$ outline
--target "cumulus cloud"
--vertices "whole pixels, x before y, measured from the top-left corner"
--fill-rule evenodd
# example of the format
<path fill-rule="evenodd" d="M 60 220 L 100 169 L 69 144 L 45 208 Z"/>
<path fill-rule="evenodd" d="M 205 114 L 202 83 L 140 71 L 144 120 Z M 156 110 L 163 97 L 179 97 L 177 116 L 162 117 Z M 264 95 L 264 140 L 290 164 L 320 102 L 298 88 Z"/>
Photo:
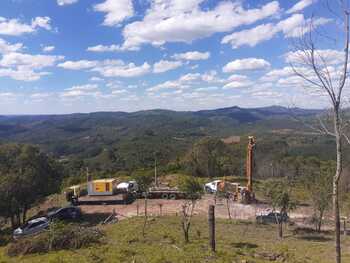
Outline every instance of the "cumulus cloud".
<path fill-rule="evenodd" d="M 267 69 L 270 67 L 270 63 L 267 61 L 263 59 L 255 58 L 246 58 L 244 59 L 238 59 L 228 63 L 223 67 L 223 72 L 227 73 L 231 72 L 240 71 L 259 70 Z"/>
<path fill-rule="evenodd" d="M 143 65 L 138 66 L 133 63 L 128 63 L 128 64 L 121 60 L 105 60 L 101 61 L 91 60 L 93 61 L 87 60 L 80 60 L 76 61 L 66 61 L 57 65 L 59 67 L 71 70 L 89 70 L 94 71 L 99 73 L 105 77 L 135 77 L 143 75 L 151 71 L 151 67 L 146 61 Z"/>
<path fill-rule="evenodd" d="M 270 23 L 259 25 L 253 28 L 244 30 L 227 35 L 222 39 L 221 44 L 231 44 L 232 48 L 237 48 L 241 46 L 246 45 L 253 47 L 260 43 L 272 39 L 277 33 L 282 32 L 285 38 L 295 37 L 299 37 L 310 31 L 310 27 L 305 26 L 311 23 L 310 19 L 305 20 L 303 14 L 293 14 L 293 15 L 281 21 L 276 24 Z M 331 21 L 330 19 L 319 17 L 321 18 L 315 18 L 312 20 L 313 28 L 329 23 Z"/>
<path fill-rule="evenodd" d="M 101 92 L 97 90 L 99 89 L 99 88 L 97 84 L 86 84 L 84 85 L 79 85 L 73 86 L 70 88 L 64 90 L 64 92 L 62 92 L 60 96 L 64 98 L 76 98 L 86 96 L 96 96 L 94 97 L 101 95 Z"/>
<path fill-rule="evenodd" d="M 60 6 L 68 5 L 73 4 L 78 2 L 78 0 L 57 0 L 57 4 Z"/>
<path fill-rule="evenodd" d="M 178 68 L 182 66 L 183 65 L 181 61 L 176 61 L 160 60 L 160 61 L 154 64 L 153 67 L 153 72 L 156 73 L 161 73 Z"/>
<path fill-rule="evenodd" d="M 43 52 L 51 52 L 56 48 L 53 46 L 45 46 L 42 48 Z"/>
<path fill-rule="evenodd" d="M 94 71 L 99 72 L 102 76 L 107 77 L 137 77 L 145 74 L 149 72 L 150 72 L 151 66 L 146 62 L 139 66 L 135 65 L 134 63 L 130 63 L 126 64 L 122 61 L 121 60 L 117 60 L 115 61 L 107 61 L 103 63 L 92 69 Z"/>
<path fill-rule="evenodd" d="M 344 52 L 343 52 L 339 50 L 329 49 L 318 49 L 314 50 L 314 56 L 317 64 L 324 65 L 322 61 L 326 61 L 328 65 L 336 65 L 342 63 L 344 60 Z M 311 57 L 311 51 L 309 50 L 304 51 L 298 50 L 296 51 L 287 52 L 284 56 L 286 63 L 299 64 L 305 64 L 305 59 L 306 57 L 308 61 Z"/>
<path fill-rule="evenodd" d="M 288 10 L 285 12 L 288 14 L 295 13 L 300 11 L 304 9 L 312 4 L 316 2 L 316 0 L 301 0 Z"/>
<path fill-rule="evenodd" d="M 57 62 L 63 59 L 65 57 L 61 56 L 35 55 L 28 54 L 16 52 L 4 53 L 0 62 L 0 76 L 6 76 L 16 80 L 31 81 L 39 80 L 41 76 L 51 74 L 45 71 L 40 71 L 43 69 L 49 67 L 55 66 Z"/>
<path fill-rule="evenodd" d="M 210 52 L 205 52 L 192 51 L 184 53 L 179 53 L 175 54 L 172 56 L 174 59 L 181 60 L 205 60 L 209 58 L 210 56 Z"/>
<path fill-rule="evenodd" d="M 50 26 L 51 19 L 48 17 L 37 17 L 33 19 L 32 20 L 31 24 L 26 24 L 21 22 L 17 19 L 7 19 L 3 17 L 0 17 L 0 35 L 4 35 L 17 36 L 28 33 L 32 33 L 36 31 L 37 29 L 42 28 L 47 30 L 51 30 L 51 24 Z"/>
<path fill-rule="evenodd" d="M 87 48 L 87 51 L 94 52 L 101 52 L 99 53 L 106 52 L 115 52 L 123 50 L 119 45 L 113 45 L 115 44 L 108 46 L 102 45 L 98 45 L 90 47 Z"/>
<path fill-rule="evenodd" d="M 0 38 L 0 54 L 10 53 L 13 52 L 19 51 L 24 48 L 22 43 L 11 44 L 7 42 L 3 39 Z"/>
<path fill-rule="evenodd" d="M 93 9 L 98 12 L 101 12 L 106 13 L 103 25 L 108 26 L 115 26 L 120 24 L 121 22 L 130 17 L 133 16 L 134 12 L 132 1 L 133 0 L 105 0 L 104 2 L 94 5 Z"/>
<path fill-rule="evenodd" d="M 253 82 L 247 80 L 245 81 L 232 81 L 223 86 L 223 89 L 230 89 L 241 88 L 245 88 L 249 87 L 253 85 Z"/>
<path fill-rule="evenodd" d="M 58 64 L 58 68 L 59 67 L 66 69 L 75 70 L 89 69 L 93 67 L 97 66 L 98 62 L 96 61 L 82 60 L 78 60 L 80 61 L 66 61 L 62 63 Z"/>
<path fill-rule="evenodd" d="M 184 42 L 189 43 L 197 39 L 208 37 L 218 32 L 225 32 L 230 31 L 239 26 L 252 24 L 262 19 L 278 14 L 280 9 L 277 1 L 270 2 L 260 8 L 250 9 L 245 9 L 242 5 L 241 1 L 234 2 L 226 1 L 221 2 L 211 9 L 203 11 L 200 5 L 205 0 L 189 0 L 185 1 L 169 0 L 158 0 L 156 1 L 151 1 L 151 5 L 142 21 L 136 21 L 126 25 L 123 31 L 124 42 L 122 46 L 126 49 L 134 48 L 147 43 L 157 46 L 162 45 L 167 42 Z"/>

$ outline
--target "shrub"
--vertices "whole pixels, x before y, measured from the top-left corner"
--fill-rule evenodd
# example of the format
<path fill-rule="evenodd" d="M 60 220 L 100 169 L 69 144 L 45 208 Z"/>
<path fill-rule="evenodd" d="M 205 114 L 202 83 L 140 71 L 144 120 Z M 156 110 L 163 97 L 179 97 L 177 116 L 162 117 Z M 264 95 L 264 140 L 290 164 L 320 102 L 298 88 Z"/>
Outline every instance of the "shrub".
<path fill-rule="evenodd" d="M 101 240 L 104 234 L 101 230 L 97 228 L 93 228 L 83 227 L 77 225 L 71 224 L 65 224 L 61 222 L 56 222 L 51 224 L 49 230 L 45 232 L 33 237 L 25 238 L 19 240 L 9 245 L 7 252 L 8 256 L 14 256 L 30 254 L 37 253 L 45 253 L 53 250 L 72 249 L 77 249 L 101 242 Z"/>

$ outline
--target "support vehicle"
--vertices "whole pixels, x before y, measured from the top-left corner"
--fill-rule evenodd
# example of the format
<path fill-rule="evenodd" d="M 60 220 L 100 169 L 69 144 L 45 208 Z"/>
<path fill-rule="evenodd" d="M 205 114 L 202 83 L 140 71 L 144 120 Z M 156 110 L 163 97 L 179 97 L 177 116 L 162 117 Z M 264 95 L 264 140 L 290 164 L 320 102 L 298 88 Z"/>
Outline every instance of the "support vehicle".
<path fill-rule="evenodd" d="M 30 220 L 25 224 L 18 228 L 14 230 L 13 235 L 14 239 L 17 239 L 25 236 L 38 234 L 38 233 L 42 232 L 49 227 L 49 220 L 45 217 L 42 217 L 38 218 Z"/>

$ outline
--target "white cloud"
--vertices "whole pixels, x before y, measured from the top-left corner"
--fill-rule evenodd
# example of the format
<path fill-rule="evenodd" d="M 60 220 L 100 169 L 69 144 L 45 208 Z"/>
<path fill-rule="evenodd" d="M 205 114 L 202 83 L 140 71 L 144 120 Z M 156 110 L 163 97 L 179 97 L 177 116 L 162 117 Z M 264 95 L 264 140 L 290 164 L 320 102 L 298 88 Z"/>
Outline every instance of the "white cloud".
<path fill-rule="evenodd" d="M 293 6 L 293 7 L 286 11 L 287 14 L 289 14 L 293 13 L 298 12 L 304 9 L 312 4 L 316 2 L 316 0 L 302 0 L 300 1 Z"/>
<path fill-rule="evenodd" d="M 30 81 L 34 81 L 40 79 L 40 77 L 50 74 L 49 72 L 41 71 L 44 68 L 51 67 L 64 58 L 63 56 L 34 55 L 15 52 L 11 52 L 9 53 L 5 53 L 0 61 L 0 76 L 6 76 L 12 78 L 16 80 Z"/>
<path fill-rule="evenodd" d="M 43 52 L 51 52 L 56 48 L 53 46 L 45 46 L 42 48 Z"/>
<path fill-rule="evenodd" d="M 206 52 L 190 51 L 192 52 L 181 53 L 175 54 L 172 56 L 174 59 L 181 60 L 205 60 L 209 58 L 210 56 L 210 52 Z"/>
<path fill-rule="evenodd" d="M 228 82 L 237 81 L 244 81 L 248 80 L 248 77 L 246 75 L 234 74 L 230 76 L 227 80 Z"/>
<path fill-rule="evenodd" d="M 244 30 L 237 32 L 235 32 L 231 34 L 224 37 L 221 42 L 223 44 L 231 44 L 232 48 L 237 48 L 241 46 L 246 45 L 253 47 L 257 45 L 259 43 L 263 41 L 269 40 L 274 37 L 275 33 L 276 35 L 275 25 L 271 23 L 267 23 L 269 24 L 263 24 L 251 29 Z"/>
<path fill-rule="evenodd" d="M 266 69 L 270 67 L 270 63 L 263 59 L 255 58 L 247 58 L 243 59 L 238 59 L 231 62 L 230 62 L 223 67 L 223 72 L 227 73 L 230 72 L 238 71 L 255 70 L 261 70 Z"/>
<path fill-rule="evenodd" d="M 232 48 L 237 48 L 241 46 L 246 45 L 253 47 L 260 43 L 271 39 L 280 32 L 283 32 L 285 38 L 295 37 L 299 37 L 307 33 L 311 29 L 307 25 L 311 23 L 310 19 L 305 20 L 303 14 L 293 14 L 293 15 L 281 21 L 276 24 L 270 23 L 259 25 L 251 29 L 244 30 L 227 35 L 222 39 L 221 44 L 231 44 Z M 331 19 L 321 17 L 319 18 L 315 18 L 312 20 L 313 28 L 329 23 Z"/>
<path fill-rule="evenodd" d="M 93 68 L 92 70 L 100 73 L 102 76 L 107 77 L 135 77 L 143 75 L 150 72 L 151 66 L 146 62 L 143 64 L 139 66 L 135 65 L 134 63 L 130 63 L 126 64 L 122 61 L 120 60 L 112 60 L 110 61 L 106 61 L 98 66 Z"/>
<path fill-rule="evenodd" d="M 40 100 L 51 97 L 53 95 L 50 93 L 34 93 L 30 95 L 30 98 L 37 100 Z"/>
<path fill-rule="evenodd" d="M 78 0 L 57 0 L 57 4 L 60 6 L 68 5 L 73 4 L 78 2 Z"/>
<path fill-rule="evenodd" d="M 126 89 L 115 89 L 117 90 L 113 90 L 112 93 L 113 95 L 117 95 L 124 94 L 128 92 Z"/>
<path fill-rule="evenodd" d="M 177 80 L 167 81 L 159 84 L 147 89 L 148 92 L 152 93 L 165 89 L 184 89 L 189 88 L 189 84 L 193 83 L 195 81 L 199 80 L 201 76 L 199 73 L 190 73 L 183 75 L 179 78 Z"/>
<path fill-rule="evenodd" d="M 66 61 L 63 63 L 58 64 L 58 68 L 59 67 L 71 70 L 89 70 L 94 71 L 99 73 L 105 77 L 135 77 L 143 75 L 150 72 L 151 67 L 146 61 L 143 65 L 138 66 L 133 63 L 126 64 L 123 60 L 107 60 L 99 61 L 91 60 L 93 61 L 87 60 L 79 60 L 77 61 Z"/>
<path fill-rule="evenodd" d="M 43 28 L 47 30 L 51 30 L 50 19 L 49 17 L 37 17 L 33 19 L 32 20 L 31 24 L 26 24 L 21 22 L 17 19 L 7 19 L 3 17 L 0 17 L 0 35 L 4 35 L 17 36 L 28 33 L 32 33 L 36 31 L 39 28 Z"/>
<path fill-rule="evenodd" d="M 19 51 L 24 48 L 22 43 L 11 44 L 7 42 L 3 39 L 0 38 L 0 54 L 4 54 L 14 52 Z"/>
<path fill-rule="evenodd" d="M 106 13 L 103 25 L 110 26 L 114 26 L 118 25 L 124 20 L 132 16 L 133 16 L 134 12 L 132 1 L 133 0 L 105 0 L 104 2 L 94 5 L 94 10 L 100 12 Z"/>
<path fill-rule="evenodd" d="M 273 1 L 259 8 L 251 9 L 245 9 L 240 1 L 235 2 L 223 1 L 216 5 L 213 9 L 203 10 L 199 5 L 205 0 L 189 0 L 185 1 L 171 0 L 154 0 L 142 21 L 133 22 L 124 27 L 123 33 L 124 39 L 123 47 L 126 49 L 134 48 L 147 43 L 157 46 L 165 44 L 167 42 L 182 42 L 189 43 L 197 39 L 208 37 L 218 32 L 225 32 L 230 31 L 239 26 L 252 24 L 262 19 L 278 14 L 279 10 L 279 5 L 277 1 Z"/>
<path fill-rule="evenodd" d="M 43 28 L 47 30 L 51 30 L 52 29 L 50 24 L 51 20 L 50 18 L 46 16 L 47 17 L 37 17 L 32 20 L 32 27 L 35 28 L 39 28 L 37 27 Z"/>
<path fill-rule="evenodd" d="M 219 88 L 215 86 L 211 86 L 209 87 L 197 88 L 196 91 L 199 92 L 206 92 L 215 91 L 219 89 Z"/>
<path fill-rule="evenodd" d="M 182 62 L 180 61 L 176 61 L 160 60 L 160 61 L 154 64 L 153 67 L 153 72 L 156 73 L 161 73 L 178 68 L 182 66 Z"/>
<path fill-rule="evenodd" d="M 230 89 L 241 88 L 245 88 L 250 86 L 253 85 L 253 82 L 248 81 L 244 82 L 237 81 L 233 81 L 231 82 L 230 82 L 223 86 L 223 89 Z"/>
<path fill-rule="evenodd" d="M 262 77 L 261 76 L 260 81 L 266 82 L 275 81 L 282 77 L 288 77 L 293 75 L 294 73 L 293 68 L 291 67 L 285 67 L 281 69 L 274 69 L 267 73 Z"/>
<path fill-rule="evenodd" d="M 103 94 L 99 91 L 99 86 L 96 84 L 86 84 L 84 85 L 79 85 L 73 86 L 70 88 L 64 90 L 64 92 L 62 92 L 60 96 L 64 98 L 77 98 L 87 96 L 92 96 L 97 97 Z"/>
<path fill-rule="evenodd" d="M 83 85 L 79 85 L 73 86 L 70 88 L 64 90 L 68 91 L 73 91 L 75 90 L 90 91 L 96 90 L 100 87 L 96 84 L 87 84 Z"/>
<path fill-rule="evenodd" d="M 66 61 L 62 63 L 58 64 L 58 68 L 59 67 L 66 69 L 75 70 L 89 69 L 93 67 L 97 66 L 98 62 L 96 61 L 82 60 L 78 60 L 80 61 Z"/>
<path fill-rule="evenodd" d="M 115 44 L 108 46 L 103 45 L 99 45 L 90 47 L 87 48 L 87 51 L 94 52 L 115 52 L 124 50 L 118 45 L 113 45 Z"/>
<path fill-rule="evenodd" d="M 15 80 L 24 81 L 34 81 L 38 80 L 43 76 L 50 74 L 51 73 L 45 72 L 37 72 L 32 69 L 29 69 L 25 67 L 19 67 L 17 68 L 0 68 L 0 77 L 7 77 L 11 78 Z"/>
<path fill-rule="evenodd" d="M 325 60 L 327 65 L 334 65 L 342 63 L 344 60 L 344 52 L 338 50 L 330 49 L 318 49 L 314 50 L 314 56 L 317 64 L 322 65 Z M 297 50 L 299 51 L 292 51 L 285 54 L 284 56 L 286 63 L 299 64 L 305 64 L 305 58 L 308 59 L 312 58 L 311 57 L 311 51 L 309 50 L 303 51 Z"/>
<path fill-rule="evenodd" d="M 103 81 L 103 79 L 99 77 L 93 76 L 95 77 L 91 77 L 90 80 L 91 81 L 95 82 L 99 82 Z"/>

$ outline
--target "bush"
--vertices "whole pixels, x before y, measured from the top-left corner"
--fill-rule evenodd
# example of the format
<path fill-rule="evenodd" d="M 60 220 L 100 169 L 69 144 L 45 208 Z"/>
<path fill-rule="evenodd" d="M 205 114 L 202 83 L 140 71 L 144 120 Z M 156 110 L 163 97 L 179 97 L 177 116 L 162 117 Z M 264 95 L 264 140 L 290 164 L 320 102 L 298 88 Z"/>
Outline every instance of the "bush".
<path fill-rule="evenodd" d="M 101 242 L 101 238 L 105 235 L 100 229 L 96 228 L 92 228 L 77 226 L 79 225 L 69 224 L 67 225 L 61 222 L 55 222 L 50 225 L 49 231 L 40 234 L 34 237 L 24 238 L 17 241 L 9 245 L 7 252 L 8 256 L 14 256 L 30 254 L 37 253 L 46 253 L 53 250 L 72 249 L 77 249 Z"/>

